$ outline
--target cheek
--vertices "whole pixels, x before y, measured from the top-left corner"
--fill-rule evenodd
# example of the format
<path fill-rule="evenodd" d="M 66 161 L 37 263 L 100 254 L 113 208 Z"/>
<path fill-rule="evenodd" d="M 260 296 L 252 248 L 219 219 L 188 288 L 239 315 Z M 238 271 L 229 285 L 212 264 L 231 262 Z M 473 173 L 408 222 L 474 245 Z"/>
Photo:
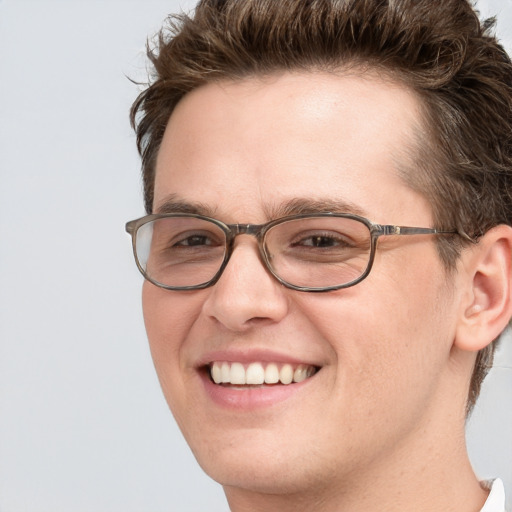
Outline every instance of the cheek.
<path fill-rule="evenodd" d="M 143 286 L 142 300 L 144 320 L 153 361 L 163 390 L 168 402 L 170 398 L 169 394 L 176 386 L 180 387 L 183 367 L 182 349 L 186 342 L 189 333 L 199 313 L 202 302 L 199 292 L 194 292 L 194 297 L 185 292 L 172 292 L 157 287 L 146 281 Z"/>
<path fill-rule="evenodd" d="M 347 401 L 346 407 L 359 415 L 370 415 L 383 409 L 384 416 L 401 415 L 400 411 L 413 408 L 434 393 L 440 372 L 449 360 L 453 329 L 450 311 L 450 295 L 443 282 L 433 283 L 431 279 L 417 280 L 412 286 L 406 275 L 402 274 L 402 279 L 394 281 L 376 275 L 355 287 L 332 294 L 302 296 L 301 310 L 308 315 L 309 321 L 331 346 L 336 356 L 336 382 L 332 381 L 333 388 L 340 386 L 345 390 L 342 400 Z M 418 396 L 418 390 L 422 390 L 423 396 Z"/>

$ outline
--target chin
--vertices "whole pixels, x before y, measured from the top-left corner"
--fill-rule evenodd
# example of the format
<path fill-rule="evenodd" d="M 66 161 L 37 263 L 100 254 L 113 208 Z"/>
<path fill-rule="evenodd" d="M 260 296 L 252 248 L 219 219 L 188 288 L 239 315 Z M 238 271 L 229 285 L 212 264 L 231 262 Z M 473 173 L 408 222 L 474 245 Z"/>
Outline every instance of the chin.
<path fill-rule="evenodd" d="M 305 452 L 301 446 L 300 453 L 294 453 L 284 442 L 275 447 L 275 442 L 283 438 L 282 434 L 272 438 L 271 442 L 240 443 L 235 441 L 221 449 L 213 449 L 205 450 L 203 445 L 201 450 L 193 449 L 196 459 L 206 474 L 226 488 L 232 487 L 263 494 L 294 494 L 302 492 L 325 481 L 328 475 L 320 475 L 321 471 L 311 463 L 319 458 Z"/>
<path fill-rule="evenodd" d="M 236 488 L 263 494 L 294 494 L 302 492 L 312 484 L 311 478 L 308 478 L 307 473 L 302 473 L 302 469 L 296 467 L 290 470 L 290 468 L 274 461 L 268 461 L 265 463 L 244 462 L 238 462 L 221 467 L 215 463 L 202 465 L 203 470 L 213 479 L 226 488 Z"/>

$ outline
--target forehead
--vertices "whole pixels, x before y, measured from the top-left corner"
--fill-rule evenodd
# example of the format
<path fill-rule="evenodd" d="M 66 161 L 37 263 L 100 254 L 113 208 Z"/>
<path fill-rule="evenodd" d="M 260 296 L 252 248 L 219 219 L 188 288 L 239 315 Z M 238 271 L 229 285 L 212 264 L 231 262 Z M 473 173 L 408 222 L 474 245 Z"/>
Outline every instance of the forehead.
<path fill-rule="evenodd" d="M 371 73 L 344 75 L 315 72 L 299 72 L 209 84 L 191 92 L 178 104 L 168 123 L 157 160 L 154 210 L 171 196 L 202 203 L 227 215 L 269 217 L 276 206 L 300 198 L 307 198 L 321 202 L 340 200 L 355 205 L 359 212 L 375 216 L 379 209 L 391 215 L 399 193 L 417 195 L 399 179 L 398 168 L 405 166 L 419 118 L 419 104 L 414 94 L 404 87 Z"/>

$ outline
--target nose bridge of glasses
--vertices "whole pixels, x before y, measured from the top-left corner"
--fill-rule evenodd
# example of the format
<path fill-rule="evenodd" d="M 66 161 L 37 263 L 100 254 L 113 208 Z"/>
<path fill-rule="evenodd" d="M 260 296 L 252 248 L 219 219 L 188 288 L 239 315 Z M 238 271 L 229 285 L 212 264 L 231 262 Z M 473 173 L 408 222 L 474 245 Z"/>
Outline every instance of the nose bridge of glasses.
<path fill-rule="evenodd" d="M 235 236 L 245 234 L 254 236 L 258 236 L 261 230 L 262 225 L 244 223 L 242 224 L 237 224 L 230 226 L 233 231 Z"/>
<path fill-rule="evenodd" d="M 254 237 L 259 249 L 261 261 L 265 264 L 265 259 L 264 250 L 262 246 L 262 234 L 266 225 L 264 224 L 259 224 L 241 223 L 237 224 L 228 225 L 231 232 L 230 241 L 228 241 L 228 251 L 231 252 L 234 248 L 234 242 L 236 237 L 240 235 L 248 235 Z"/>

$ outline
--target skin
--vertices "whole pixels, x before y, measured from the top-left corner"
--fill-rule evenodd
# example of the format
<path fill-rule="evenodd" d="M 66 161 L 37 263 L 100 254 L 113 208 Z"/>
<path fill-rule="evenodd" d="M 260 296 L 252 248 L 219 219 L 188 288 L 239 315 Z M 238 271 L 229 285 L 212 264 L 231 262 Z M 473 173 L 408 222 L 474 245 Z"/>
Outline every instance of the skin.
<path fill-rule="evenodd" d="M 144 317 L 154 362 L 167 402 L 203 470 L 223 485 L 232 510 L 419 511 L 480 511 L 486 497 L 471 469 L 464 444 L 464 409 L 474 352 L 456 347 L 460 324 L 475 296 L 469 288 L 473 259 L 463 260 L 454 276 L 448 277 L 435 249 L 434 236 L 388 237 L 381 239 L 371 275 L 353 288 L 326 293 L 306 293 L 285 289 L 263 268 L 253 237 L 241 235 L 225 272 L 215 286 L 197 291 L 169 292 L 146 282 L 143 289 Z M 154 211 L 159 211 L 170 198 L 203 205 L 212 216 L 227 223 L 264 223 L 276 217 L 285 202 L 299 198 L 323 201 L 344 201 L 375 223 L 432 227 L 431 206 L 399 178 L 398 169 L 413 165 L 405 160 L 403 148 L 412 147 L 412 132 L 421 124 L 417 100 L 409 90 L 369 74 L 358 76 L 300 72 L 207 85 L 186 95 L 169 120 L 157 162 Z M 212 350 L 250 354 L 252 350 L 268 351 L 322 368 L 288 399 L 269 406 L 238 411 L 215 404 L 205 391 L 199 366 Z"/>

